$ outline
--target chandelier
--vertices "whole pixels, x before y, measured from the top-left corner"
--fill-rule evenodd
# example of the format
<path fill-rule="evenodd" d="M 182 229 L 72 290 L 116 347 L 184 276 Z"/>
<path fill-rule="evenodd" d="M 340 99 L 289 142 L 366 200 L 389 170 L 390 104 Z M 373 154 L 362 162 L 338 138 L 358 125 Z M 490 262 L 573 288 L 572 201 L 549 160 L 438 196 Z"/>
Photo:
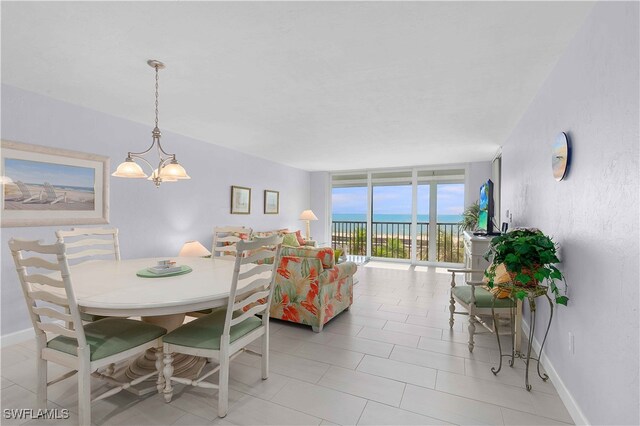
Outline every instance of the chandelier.
<path fill-rule="evenodd" d="M 190 179 L 185 170 L 177 161 L 175 154 L 168 154 L 162 147 L 160 141 L 161 133 L 158 127 L 158 104 L 159 70 L 166 68 L 162 62 L 155 60 L 148 60 L 147 64 L 155 69 L 155 126 L 152 132 L 152 143 L 150 147 L 144 151 L 140 152 L 129 152 L 124 162 L 120 164 L 112 175 L 116 177 L 131 178 L 146 178 L 154 183 L 158 188 L 162 182 L 175 182 L 182 179 Z M 152 148 L 156 147 L 159 159 L 158 166 L 155 170 L 153 166 L 148 160 L 143 157 L 154 149 Z M 136 163 L 134 159 L 139 159 L 148 165 L 152 172 L 149 176 L 145 173 L 140 165 Z"/>

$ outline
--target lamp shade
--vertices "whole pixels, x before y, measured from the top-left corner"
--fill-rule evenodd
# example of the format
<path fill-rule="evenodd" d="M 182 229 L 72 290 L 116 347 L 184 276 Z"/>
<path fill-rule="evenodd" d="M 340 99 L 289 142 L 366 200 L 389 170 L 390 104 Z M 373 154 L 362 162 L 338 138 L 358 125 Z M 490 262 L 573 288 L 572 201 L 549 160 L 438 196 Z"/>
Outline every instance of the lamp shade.
<path fill-rule="evenodd" d="M 111 175 L 116 177 L 133 178 L 147 178 L 147 176 L 144 172 L 140 166 L 131 159 L 127 159 L 117 167 L 116 171 Z"/>
<path fill-rule="evenodd" d="M 191 179 L 186 172 L 186 171 L 181 165 L 176 162 L 173 162 L 168 164 L 161 168 L 160 173 L 160 177 L 162 180 L 169 179 Z"/>
<path fill-rule="evenodd" d="M 176 178 L 171 177 L 167 176 L 162 176 L 161 179 L 162 182 L 177 182 L 178 179 Z M 147 180 L 153 180 L 157 178 L 158 174 L 158 169 L 154 169 L 154 170 L 151 176 L 148 177 Z"/>
<path fill-rule="evenodd" d="M 299 220 L 308 220 L 313 221 L 318 220 L 318 219 L 314 213 L 313 214 L 312 210 L 306 210 L 302 212 L 299 218 Z"/>
<path fill-rule="evenodd" d="M 183 246 L 179 253 L 179 257 L 203 257 L 210 256 L 211 252 L 206 248 L 198 241 L 187 241 Z"/>

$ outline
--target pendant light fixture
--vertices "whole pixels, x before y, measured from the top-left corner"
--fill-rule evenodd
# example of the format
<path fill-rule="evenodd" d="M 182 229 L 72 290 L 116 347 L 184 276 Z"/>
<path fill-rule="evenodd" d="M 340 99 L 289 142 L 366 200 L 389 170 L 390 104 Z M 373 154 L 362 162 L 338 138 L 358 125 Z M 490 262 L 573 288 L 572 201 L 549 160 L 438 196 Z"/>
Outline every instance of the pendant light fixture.
<path fill-rule="evenodd" d="M 184 179 L 190 179 L 185 170 L 177 161 L 175 154 L 170 154 L 164 151 L 160 142 L 161 133 L 158 127 L 158 104 L 159 70 L 166 68 L 162 62 L 155 60 L 148 60 L 147 64 L 155 69 L 155 126 L 152 132 L 152 144 L 148 149 L 142 152 L 129 152 L 124 162 L 120 164 L 112 175 L 116 177 L 131 178 L 147 178 L 147 180 L 153 181 L 158 188 L 162 182 L 173 182 Z M 159 159 L 158 167 L 154 169 L 151 163 L 143 157 L 155 147 L 156 147 Z M 139 159 L 148 165 L 152 171 L 150 177 L 144 172 L 141 166 L 134 161 L 134 159 Z"/>

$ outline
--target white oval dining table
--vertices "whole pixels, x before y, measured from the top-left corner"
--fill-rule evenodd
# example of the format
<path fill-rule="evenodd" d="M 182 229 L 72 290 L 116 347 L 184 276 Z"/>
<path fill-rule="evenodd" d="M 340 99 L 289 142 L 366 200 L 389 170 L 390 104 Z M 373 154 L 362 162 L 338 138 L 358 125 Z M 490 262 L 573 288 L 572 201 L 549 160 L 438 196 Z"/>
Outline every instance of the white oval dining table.
<path fill-rule="evenodd" d="M 80 311 L 88 314 L 121 317 L 142 317 L 143 321 L 159 325 L 171 331 L 180 326 L 184 322 L 185 313 L 227 305 L 230 290 L 234 265 L 234 261 L 207 258 L 189 257 L 171 258 L 179 265 L 186 265 L 192 267 L 192 272 L 183 275 L 147 278 L 139 277 L 135 273 L 168 258 L 152 258 L 121 260 L 99 260 L 86 262 L 70 267 L 72 285 Z M 175 374 L 192 378 L 196 376 L 205 364 L 205 359 L 184 355 L 176 357 L 174 361 Z M 145 355 L 138 358 L 123 372 L 131 379 L 142 376 L 155 369 L 156 354 L 154 350 L 149 350 Z M 156 386 L 151 386 L 134 393 L 142 394 L 152 391 Z M 242 289 L 244 283 L 238 282 L 238 290 Z"/>
<path fill-rule="evenodd" d="M 193 257 L 171 258 L 179 265 L 186 265 L 192 268 L 192 272 L 183 275 L 148 278 L 137 277 L 137 272 L 151 266 L 155 266 L 157 262 L 167 258 L 153 258 L 122 260 L 102 260 L 86 262 L 71 267 L 71 281 L 80 311 L 88 314 L 125 317 L 136 316 L 162 316 L 182 314 L 187 312 L 226 305 L 229 294 L 233 272 L 234 261 Z M 239 290 L 243 287 L 240 281 Z"/>

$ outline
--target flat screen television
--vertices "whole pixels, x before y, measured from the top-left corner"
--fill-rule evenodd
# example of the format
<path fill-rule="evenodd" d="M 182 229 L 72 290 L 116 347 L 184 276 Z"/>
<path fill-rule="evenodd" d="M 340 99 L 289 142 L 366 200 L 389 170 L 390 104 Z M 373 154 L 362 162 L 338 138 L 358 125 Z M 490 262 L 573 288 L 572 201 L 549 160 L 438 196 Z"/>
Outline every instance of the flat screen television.
<path fill-rule="evenodd" d="M 494 234 L 493 222 L 494 212 L 493 187 L 493 183 L 490 179 L 480 187 L 479 209 L 478 226 L 477 225 L 478 230 L 477 234 L 482 235 L 490 235 Z"/>

